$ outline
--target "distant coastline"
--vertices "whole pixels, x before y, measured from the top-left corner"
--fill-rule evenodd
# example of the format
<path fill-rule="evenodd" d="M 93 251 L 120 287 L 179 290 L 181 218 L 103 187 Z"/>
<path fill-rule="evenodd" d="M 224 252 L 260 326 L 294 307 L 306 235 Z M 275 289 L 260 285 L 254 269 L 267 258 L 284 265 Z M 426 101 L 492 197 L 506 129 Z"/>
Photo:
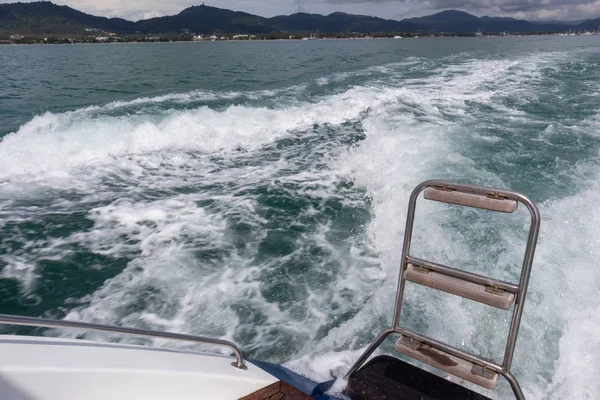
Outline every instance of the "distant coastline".
<path fill-rule="evenodd" d="M 328 15 L 301 13 L 266 18 L 261 16 L 203 5 L 188 7 L 176 15 L 153 18 L 134 22 L 119 18 L 107 18 L 90 15 L 66 6 L 60 6 L 47 1 L 40 2 L 0 4 L 0 44 L 41 44 L 127 42 L 167 42 L 234 40 L 242 37 L 255 40 L 307 40 L 311 38 L 333 38 L 338 39 L 359 38 L 472 36 L 547 35 L 551 34 L 574 35 L 591 35 L 600 33 L 600 18 L 581 21 L 530 21 L 497 17 L 478 17 L 461 11 L 449 10 L 423 17 L 397 20 L 335 12 Z"/>
<path fill-rule="evenodd" d="M 204 36 L 178 35 L 158 35 L 141 37 L 137 36 L 115 36 L 111 37 L 101 36 L 100 40 L 96 37 L 42 37 L 36 36 L 13 39 L 7 39 L 0 37 L 0 45 L 41 45 L 64 44 L 125 44 L 148 43 L 197 43 L 228 42 L 250 42 L 273 41 L 301 41 L 310 40 L 309 36 L 293 35 L 276 35 L 253 35 L 243 39 L 234 37 L 239 35 Z M 453 34 L 445 33 L 422 35 L 404 32 L 399 35 L 395 33 L 383 33 L 372 35 L 353 36 L 346 34 L 322 35 L 314 36 L 312 40 L 362 40 L 385 39 L 423 39 L 457 37 L 467 38 L 492 37 L 514 37 L 525 36 L 554 37 L 577 36 L 600 36 L 600 32 L 566 33 L 517 33 L 513 34 L 503 33 L 491 33 L 487 34 L 471 33 Z"/>

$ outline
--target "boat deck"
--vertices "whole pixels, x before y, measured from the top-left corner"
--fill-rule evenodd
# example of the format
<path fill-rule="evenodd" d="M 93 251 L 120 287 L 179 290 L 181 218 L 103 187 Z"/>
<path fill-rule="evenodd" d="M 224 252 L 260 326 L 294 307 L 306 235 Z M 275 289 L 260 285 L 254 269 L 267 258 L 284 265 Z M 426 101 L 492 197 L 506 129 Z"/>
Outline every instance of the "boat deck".
<path fill-rule="evenodd" d="M 304 393 L 283 381 L 279 381 L 254 393 L 240 399 L 241 400 L 312 400 L 314 398 Z"/>
<path fill-rule="evenodd" d="M 377 356 L 349 378 L 347 393 L 353 400 L 455 400 L 490 400 L 489 398 L 395 358 L 390 356 Z"/>

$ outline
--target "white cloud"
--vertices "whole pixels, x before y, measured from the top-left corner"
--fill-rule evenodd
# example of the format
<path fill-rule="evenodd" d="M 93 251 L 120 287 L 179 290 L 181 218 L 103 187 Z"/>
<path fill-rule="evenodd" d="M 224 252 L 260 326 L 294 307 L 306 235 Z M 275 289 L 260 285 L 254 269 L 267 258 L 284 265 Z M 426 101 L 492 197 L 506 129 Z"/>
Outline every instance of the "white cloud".
<path fill-rule="evenodd" d="M 202 4 L 202 0 L 172 0 L 168 2 L 161 0 L 53 0 L 57 4 L 63 4 L 91 14 L 112 17 L 121 17 L 134 20 L 142 18 L 176 14 L 188 7 Z M 275 0 L 210 0 L 204 3 L 211 6 L 247 12 L 268 17 L 280 14 L 289 14 L 294 12 L 294 0 L 288 0 L 281 1 Z"/>
<path fill-rule="evenodd" d="M 448 9 L 456 9 L 469 12 L 475 15 L 504 16 L 534 20 L 565 19 L 563 20 L 594 18 L 600 17 L 600 0 L 324 0 L 332 6 L 344 7 L 359 10 L 377 9 L 381 10 L 386 9 L 390 12 L 397 9 L 396 17 L 421 16 Z"/>

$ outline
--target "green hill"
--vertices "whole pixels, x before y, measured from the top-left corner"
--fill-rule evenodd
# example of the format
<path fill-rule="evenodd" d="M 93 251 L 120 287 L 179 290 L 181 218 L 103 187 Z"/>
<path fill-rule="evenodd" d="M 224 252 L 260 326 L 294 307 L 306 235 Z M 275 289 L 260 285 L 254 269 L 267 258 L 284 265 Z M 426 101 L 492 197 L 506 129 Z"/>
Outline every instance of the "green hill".
<path fill-rule="evenodd" d="M 217 30 L 224 32 L 235 33 L 267 33 L 276 29 L 269 24 L 269 20 L 263 17 L 241 12 L 239 12 L 202 5 L 200 6 L 193 6 L 185 9 L 178 14 L 171 16 L 161 17 L 138 21 L 135 25 L 135 29 L 144 33 L 177 33 L 184 29 L 199 33 L 212 33 Z"/>
<path fill-rule="evenodd" d="M 122 33 L 134 32 L 135 23 L 119 18 L 113 18 L 97 17 L 78 11 L 67 6 L 59 6 L 49 2 L 28 3 L 0 4 L 0 32 L 7 33 L 34 34 L 44 34 L 48 33 L 59 34 L 72 34 L 84 32 L 86 27 L 95 28 Z"/>
<path fill-rule="evenodd" d="M 579 25 L 555 22 L 551 23 L 532 22 L 510 18 L 486 17 L 477 17 L 461 11 L 450 10 L 427 16 L 399 21 L 337 12 L 327 15 L 300 13 L 267 18 L 243 12 L 239 12 L 203 5 L 186 8 L 178 14 L 133 22 L 118 18 L 98 17 L 78 11 L 67 6 L 59 6 L 47 1 L 43 2 L 0 4 L 0 34 L 84 34 L 89 27 L 121 34 L 141 33 L 146 34 L 179 33 L 183 31 L 210 34 L 215 32 L 255 34 L 275 32 L 313 32 L 330 33 L 353 32 L 478 32 L 531 32 L 566 31 L 573 28 L 584 29 L 596 29 L 600 24 L 600 19 L 587 21 Z"/>
<path fill-rule="evenodd" d="M 426 26 L 432 31 L 441 32 L 530 32 L 558 31 L 566 27 L 555 23 L 533 23 L 528 21 L 511 18 L 501 17 L 477 17 L 462 11 L 450 10 L 424 17 L 407 19 L 409 22 L 421 25 Z"/>

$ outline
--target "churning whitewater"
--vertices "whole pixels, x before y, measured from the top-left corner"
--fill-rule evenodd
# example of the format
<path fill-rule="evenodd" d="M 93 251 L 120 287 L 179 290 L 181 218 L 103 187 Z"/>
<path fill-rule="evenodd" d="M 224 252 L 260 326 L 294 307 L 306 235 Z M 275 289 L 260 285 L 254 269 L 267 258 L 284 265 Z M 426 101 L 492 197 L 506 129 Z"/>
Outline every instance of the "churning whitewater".
<path fill-rule="evenodd" d="M 318 381 L 340 375 L 391 320 L 408 197 L 415 184 L 433 177 L 521 191 L 540 205 L 542 228 L 513 367 L 529 399 L 600 399 L 600 301 L 600 183 L 600 46 L 576 37 L 560 48 L 540 39 L 422 39 L 425 50 L 397 49 L 397 42 L 380 44 L 378 59 L 366 45 L 348 50 L 349 42 L 332 42 L 296 52 L 295 75 L 270 86 L 248 74 L 238 82 L 184 90 L 175 84 L 171 93 L 142 92 L 121 100 L 118 91 L 92 105 L 76 98 L 56 109 L 40 105 L 30 110 L 35 116 L 19 122 L 14 109 L 2 117 L 9 129 L 0 139 L 0 283 L 2 312 L 58 318 L 216 336 L 237 342 L 249 358 L 281 363 Z M 528 225 L 526 209 L 507 217 L 422 202 L 418 209 L 414 251 L 427 259 L 514 281 L 518 278 Z M 403 323 L 448 343 L 501 361 L 511 314 L 423 288 L 410 287 Z M 335 67 L 335 51 L 347 58 L 349 67 L 314 69 L 325 60 Z M 504 381 L 491 397 L 507 399 L 512 391 Z M 9 104 L 18 89 L 0 83 L 7 92 L 0 104 Z M 243 67 L 264 76 L 267 66 L 257 63 Z M 72 336 L 69 332 L 43 331 L 47 335 Z M 233 44 L 237 46 L 261 46 L 269 53 L 268 44 Z M 28 85 L 15 76 L 10 85 Z M 202 52 L 226 50 L 208 45 Z M 115 336 L 109 340 L 137 340 Z"/>

